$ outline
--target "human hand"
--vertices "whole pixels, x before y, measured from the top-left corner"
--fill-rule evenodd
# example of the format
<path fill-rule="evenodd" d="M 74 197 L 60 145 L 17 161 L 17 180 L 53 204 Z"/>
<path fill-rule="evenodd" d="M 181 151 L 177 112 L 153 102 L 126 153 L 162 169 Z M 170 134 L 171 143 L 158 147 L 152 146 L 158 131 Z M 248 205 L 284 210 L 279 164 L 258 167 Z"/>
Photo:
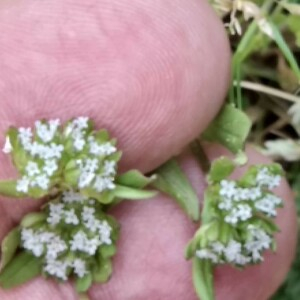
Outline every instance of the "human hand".
<path fill-rule="evenodd" d="M 174 154 L 179 154 L 183 147 L 204 129 L 219 109 L 228 84 L 229 50 L 221 24 L 205 1 L 191 0 L 189 4 L 182 0 L 135 0 L 130 2 L 117 0 L 90 0 L 36 1 L 17 0 L 0 3 L 0 22 L 2 29 L 0 40 L 0 92 L 1 98 L 0 127 L 3 144 L 4 132 L 10 125 L 29 126 L 37 119 L 58 117 L 63 120 L 86 114 L 94 119 L 98 127 L 107 128 L 119 141 L 120 149 L 124 150 L 122 169 L 137 168 L 145 172 L 152 170 Z M 196 300 L 191 281 L 190 264 L 184 260 L 184 247 L 193 234 L 195 228 L 178 207 L 170 200 L 161 195 L 156 198 L 138 203 L 122 203 L 114 212 L 122 226 L 121 236 L 115 261 L 113 277 L 109 283 L 93 287 L 90 293 L 91 299 L 116 300 L 179 299 Z M 295 243 L 295 217 L 289 188 L 284 183 L 279 192 L 286 201 L 285 208 L 281 210 L 278 219 L 282 232 L 278 237 L 278 254 L 268 256 L 265 263 L 241 273 L 228 267 L 218 269 L 216 276 L 217 299 L 232 300 L 249 299 L 264 300 L 274 291 L 285 275 L 293 255 Z M 70 300 L 78 298 L 70 284 L 59 285 L 51 281 L 37 279 L 25 285 L 10 291 L 0 290 L 0 298 L 4 300 L 21 299 L 65 299 Z M 25 213 L 39 207 L 39 202 L 31 200 L 22 201 L 0 198 L 0 239 L 21 219 Z M 182 158 L 184 167 L 200 196 L 204 185 L 203 177 L 191 156 L 187 154 Z M 7 178 L 14 175 L 7 158 L 0 153 L 1 178 Z M 263 159 L 252 153 L 254 162 Z"/>

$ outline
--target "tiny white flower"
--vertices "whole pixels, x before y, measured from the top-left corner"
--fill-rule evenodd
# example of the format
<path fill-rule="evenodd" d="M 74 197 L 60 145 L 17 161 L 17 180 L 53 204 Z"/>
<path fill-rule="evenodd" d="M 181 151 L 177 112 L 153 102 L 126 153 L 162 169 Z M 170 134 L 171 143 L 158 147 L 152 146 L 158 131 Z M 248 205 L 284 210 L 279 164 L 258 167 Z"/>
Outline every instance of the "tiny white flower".
<path fill-rule="evenodd" d="M 206 249 L 199 249 L 201 250 L 197 250 L 196 253 L 195 253 L 198 258 L 203 259 L 207 259 L 211 260 L 215 264 L 219 262 L 219 260 L 218 256 L 211 251 L 212 250 Z"/>
<path fill-rule="evenodd" d="M 70 243 L 71 247 L 72 252 L 73 251 L 85 249 L 86 242 L 87 238 L 87 236 L 84 232 L 80 230 L 73 236 L 73 238 Z"/>
<path fill-rule="evenodd" d="M 74 273 L 78 275 L 78 277 L 82 278 L 83 277 L 87 274 L 88 274 L 88 272 L 86 268 L 86 263 L 82 259 L 78 259 L 78 258 L 73 261 L 72 266 L 74 269 Z"/>
<path fill-rule="evenodd" d="M 246 243 L 244 247 L 252 257 L 254 262 L 263 260 L 262 259 L 261 252 L 270 248 L 271 247 L 272 239 L 265 231 L 252 225 L 248 225 L 248 229 L 250 232 L 250 237 Z"/>
<path fill-rule="evenodd" d="M 113 181 L 115 179 L 107 177 L 97 176 L 95 180 L 94 185 L 93 185 L 95 189 L 99 192 L 101 192 L 105 190 L 112 190 L 116 187 Z"/>
<path fill-rule="evenodd" d="M 39 236 L 41 242 L 44 243 L 49 243 L 55 236 L 56 235 L 52 232 L 51 232 L 44 231 L 40 233 Z"/>
<path fill-rule="evenodd" d="M 92 238 L 94 239 L 89 239 L 86 241 L 86 245 L 84 250 L 81 250 L 91 255 L 94 255 L 96 252 L 98 248 L 101 244 L 100 240 L 97 238 Z"/>
<path fill-rule="evenodd" d="M 108 142 L 103 144 L 98 144 L 95 139 L 91 137 L 89 140 L 89 150 L 90 154 L 100 156 L 107 156 L 112 154 L 116 152 L 117 150 L 117 148 L 112 145 Z"/>
<path fill-rule="evenodd" d="M 239 204 L 235 207 L 233 207 L 233 208 L 230 212 L 225 218 L 225 222 L 230 223 L 228 224 L 236 225 L 240 219 L 240 221 L 245 221 L 252 217 L 252 211 L 251 207 L 247 204 Z"/>
<path fill-rule="evenodd" d="M 52 176 L 58 168 L 58 165 L 56 160 L 52 159 L 48 160 L 47 161 L 46 159 L 45 164 L 43 168 L 44 172 L 49 176 Z"/>
<path fill-rule="evenodd" d="M 99 166 L 98 160 L 96 159 L 91 159 L 89 158 L 85 160 L 83 166 L 82 165 L 82 170 L 88 172 L 96 172 L 98 170 Z"/>
<path fill-rule="evenodd" d="M 117 151 L 116 147 L 112 145 L 109 142 L 104 144 L 103 143 L 102 148 L 103 154 L 108 155 L 110 155 L 116 152 Z"/>
<path fill-rule="evenodd" d="M 64 252 L 68 248 L 66 243 L 58 236 L 53 236 L 47 244 L 47 249 L 46 258 L 49 259 L 56 259 L 60 253 Z"/>
<path fill-rule="evenodd" d="M 116 167 L 116 162 L 114 161 L 105 161 L 104 164 L 104 169 L 103 174 L 104 176 L 108 176 L 115 175 L 116 171 L 115 169 Z"/>
<path fill-rule="evenodd" d="M 88 239 L 87 235 L 81 230 L 80 229 L 73 237 L 73 238 L 70 243 L 72 252 L 73 251 L 77 251 L 76 250 L 87 253 L 91 255 L 94 255 L 101 244 L 99 238 L 96 238 Z"/>
<path fill-rule="evenodd" d="M 50 148 L 51 152 L 49 153 L 48 157 L 45 158 L 55 158 L 60 159 L 62 155 L 62 153 L 64 150 L 64 146 L 60 144 L 51 143 Z"/>
<path fill-rule="evenodd" d="M 224 220 L 225 222 L 230 224 L 235 225 L 237 224 L 238 220 L 237 216 L 233 215 L 235 214 L 229 214 L 231 215 L 227 215 Z"/>
<path fill-rule="evenodd" d="M 6 138 L 4 146 L 2 150 L 4 154 L 5 153 L 6 154 L 11 153 L 12 149 L 13 150 L 10 140 L 9 136 L 6 136 Z"/>
<path fill-rule="evenodd" d="M 79 177 L 78 182 L 78 188 L 81 189 L 82 189 L 89 186 L 93 180 L 95 178 L 96 174 L 91 172 L 82 172 Z"/>
<path fill-rule="evenodd" d="M 35 178 L 35 179 L 30 182 L 31 186 L 36 186 L 42 189 L 43 190 L 47 190 L 49 187 L 50 181 L 47 175 L 45 174 L 41 174 L 36 177 Z"/>
<path fill-rule="evenodd" d="M 260 211 L 264 213 L 269 217 L 275 217 L 277 215 L 276 206 L 270 201 L 266 198 L 264 198 L 255 203 L 255 208 Z"/>
<path fill-rule="evenodd" d="M 84 221 L 88 221 L 90 218 L 94 218 L 95 208 L 92 207 L 84 206 L 82 213 L 82 218 Z"/>
<path fill-rule="evenodd" d="M 76 118 L 73 122 L 73 124 L 77 127 L 81 129 L 85 129 L 88 128 L 88 124 L 89 118 L 87 117 L 80 117 Z"/>
<path fill-rule="evenodd" d="M 32 229 L 28 229 L 24 228 L 26 229 L 22 229 L 21 234 L 22 246 L 26 249 L 32 252 L 34 256 L 39 257 L 43 254 L 44 250 L 44 245 L 40 240 L 39 234 L 34 232 Z"/>
<path fill-rule="evenodd" d="M 210 245 L 213 251 L 219 255 L 221 255 L 223 252 L 225 248 L 225 247 L 221 242 L 217 241 L 214 242 L 210 244 L 212 245 Z"/>
<path fill-rule="evenodd" d="M 38 164 L 36 162 L 30 161 L 27 164 L 27 165 L 25 169 L 27 173 L 27 175 L 31 177 L 35 175 L 40 174 L 40 170 Z"/>
<path fill-rule="evenodd" d="M 231 263 L 235 262 L 236 257 L 240 254 L 241 254 L 242 244 L 234 240 L 230 240 L 227 246 L 225 247 L 224 252 L 225 257 L 227 261 Z"/>
<path fill-rule="evenodd" d="M 23 177 L 17 181 L 16 190 L 19 192 L 27 193 L 29 188 L 30 181 L 27 177 Z"/>
<path fill-rule="evenodd" d="M 266 167 L 259 170 L 259 171 L 256 177 L 257 184 L 262 187 L 264 186 L 268 188 L 269 189 L 274 189 L 274 188 L 279 186 L 281 180 L 281 176 L 279 175 L 272 175 Z"/>
<path fill-rule="evenodd" d="M 51 225 L 55 225 L 59 223 L 61 221 L 64 211 L 64 205 L 59 203 L 58 204 L 50 203 L 49 206 L 50 214 L 49 212 L 49 217 L 47 218 L 47 222 Z"/>
<path fill-rule="evenodd" d="M 221 202 L 218 204 L 218 208 L 222 210 L 228 211 L 232 209 L 233 207 L 233 203 L 231 199 L 227 198 L 223 198 Z"/>
<path fill-rule="evenodd" d="M 238 204 L 237 207 L 238 211 L 237 212 L 238 217 L 243 221 L 245 221 L 252 217 L 252 210 L 250 206 L 246 204 Z"/>
<path fill-rule="evenodd" d="M 102 244 L 108 244 L 108 245 L 112 244 L 111 235 L 112 228 L 111 227 L 108 223 L 107 221 L 103 221 L 99 227 L 100 240 Z"/>
<path fill-rule="evenodd" d="M 250 196 L 251 197 L 250 193 L 250 189 L 246 188 L 238 188 L 237 187 L 236 192 L 233 196 L 233 199 L 236 201 L 241 201 L 248 200 Z"/>
<path fill-rule="evenodd" d="M 51 275 L 63 280 L 67 280 L 67 276 L 66 271 L 67 273 L 67 268 L 69 267 L 69 263 L 65 261 L 55 260 L 49 259 L 44 267 L 44 271 Z"/>
<path fill-rule="evenodd" d="M 250 263 L 251 262 L 251 258 L 241 254 L 238 254 L 235 258 L 235 260 L 233 261 L 235 264 L 243 266 Z"/>
<path fill-rule="evenodd" d="M 249 191 L 249 199 L 254 201 L 255 200 L 256 200 L 262 197 L 262 192 L 260 188 L 258 187 L 254 188 L 251 188 Z"/>
<path fill-rule="evenodd" d="M 89 230 L 93 232 L 96 232 L 98 228 L 99 228 L 101 224 L 100 221 L 94 218 L 91 218 L 87 220 L 84 223 L 85 227 Z"/>
<path fill-rule="evenodd" d="M 18 137 L 24 149 L 27 150 L 30 148 L 32 137 L 33 136 L 31 128 L 24 128 L 22 127 L 18 129 Z"/>
<path fill-rule="evenodd" d="M 237 190 L 236 189 L 236 183 L 234 181 L 222 180 L 220 183 L 221 186 L 219 194 L 222 196 L 229 198 L 233 197 L 235 194 Z"/>
<path fill-rule="evenodd" d="M 64 213 L 65 219 L 65 223 L 68 224 L 78 225 L 79 224 L 79 220 L 76 214 L 75 215 L 75 211 L 73 208 L 68 211 L 65 211 Z"/>
<path fill-rule="evenodd" d="M 60 122 L 57 118 L 56 120 L 50 120 L 48 123 L 44 124 L 40 121 L 37 121 L 35 122 L 36 132 L 38 136 L 43 142 L 47 143 L 53 140 L 55 134 L 60 124 Z"/>
<path fill-rule="evenodd" d="M 83 138 L 76 138 L 75 140 L 74 138 L 73 145 L 75 149 L 75 150 L 80 151 L 82 151 L 84 147 L 86 142 L 85 141 Z"/>

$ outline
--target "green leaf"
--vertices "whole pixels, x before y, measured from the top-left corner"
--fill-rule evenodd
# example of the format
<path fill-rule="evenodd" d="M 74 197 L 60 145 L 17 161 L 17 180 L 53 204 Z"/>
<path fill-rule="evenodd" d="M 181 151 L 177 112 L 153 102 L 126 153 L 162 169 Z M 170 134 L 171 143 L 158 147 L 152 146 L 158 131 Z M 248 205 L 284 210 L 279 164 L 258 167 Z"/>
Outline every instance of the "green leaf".
<path fill-rule="evenodd" d="M 207 182 L 218 182 L 226 178 L 234 171 L 235 167 L 235 166 L 232 160 L 227 157 L 220 157 L 212 162 L 211 168 L 208 174 L 207 180 L 209 181 Z"/>
<path fill-rule="evenodd" d="M 154 175 L 150 176 L 152 177 L 147 177 L 137 170 L 131 170 L 119 176 L 117 176 L 116 181 L 117 184 L 130 187 L 135 188 L 141 189 L 148 185 L 156 179 L 156 176 Z"/>
<path fill-rule="evenodd" d="M 142 190 L 128 187 L 119 185 L 116 185 L 116 188 L 111 192 L 115 195 L 113 196 L 124 199 L 135 200 L 146 199 L 151 198 L 157 195 L 157 192 L 155 191 Z"/>
<path fill-rule="evenodd" d="M 155 172 L 157 175 L 157 180 L 153 184 L 154 187 L 172 197 L 193 221 L 198 221 L 200 217 L 199 199 L 189 180 L 182 170 L 179 165 L 175 159 L 171 159 L 157 169 Z"/>
<path fill-rule="evenodd" d="M 275 24 L 269 22 L 270 25 L 272 30 L 272 37 L 280 49 L 282 53 L 290 65 L 291 68 L 294 72 L 298 79 L 299 81 L 300 79 L 300 70 L 296 59 L 293 53 L 288 45 L 284 39 L 281 33 Z"/>
<path fill-rule="evenodd" d="M 101 262 L 100 266 L 96 266 L 93 271 L 93 280 L 94 282 L 103 283 L 108 281 L 112 273 L 112 264 L 111 260 L 101 260 Z"/>
<path fill-rule="evenodd" d="M 77 278 L 75 282 L 75 287 L 77 292 L 80 293 L 86 292 L 89 289 L 92 284 L 92 280 L 93 278 L 91 274 L 90 273 L 81 278 Z"/>
<path fill-rule="evenodd" d="M 72 160 L 67 163 L 67 164 L 64 171 L 64 180 L 66 183 L 77 187 L 78 181 L 79 175 L 80 177 L 80 171 L 77 165 L 75 160 Z"/>
<path fill-rule="evenodd" d="M 103 245 L 100 247 L 100 251 L 99 251 L 101 255 L 104 259 L 109 258 L 115 255 L 116 253 L 116 246 L 114 245 Z"/>
<path fill-rule="evenodd" d="M 233 161 L 235 165 L 239 166 L 243 166 L 243 165 L 247 164 L 248 160 L 248 156 L 247 155 L 244 151 L 239 151 L 236 155 L 236 156 Z"/>
<path fill-rule="evenodd" d="M 24 194 L 17 192 L 16 189 L 17 181 L 15 180 L 10 180 L 6 181 L 0 181 L 0 194 L 4 196 L 16 198 L 19 198 L 24 197 Z"/>
<path fill-rule="evenodd" d="M 9 289 L 23 284 L 40 275 L 42 270 L 42 262 L 41 258 L 36 257 L 26 252 L 22 252 L 11 261 L 3 270 L 0 275 L 0 286 L 5 289 Z"/>
<path fill-rule="evenodd" d="M 287 24 L 290 30 L 292 31 L 296 38 L 296 43 L 299 48 L 300 46 L 300 18 L 297 16 L 290 15 L 287 19 Z"/>
<path fill-rule="evenodd" d="M 193 257 L 194 257 L 196 251 L 199 246 L 198 244 L 198 240 L 194 238 L 188 243 L 187 247 L 186 245 L 185 254 L 185 258 L 188 260 L 192 258 Z"/>
<path fill-rule="evenodd" d="M 207 140 L 207 141 L 219 143 L 227 148 L 234 153 L 236 153 L 243 150 L 245 141 L 249 133 L 251 126 L 251 122 L 247 115 L 242 111 L 227 103 L 222 109 L 216 118 L 202 135 L 203 139 Z"/>
<path fill-rule="evenodd" d="M 13 159 L 14 164 L 21 173 L 25 168 L 27 164 L 29 159 L 29 155 L 28 154 L 24 149 L 19 140 L 18 135 L 18 129 L 14 127 L 10 127 L 8 131 L 7 132 L 7 136 L 9 137 L 13 150 L 12 149 L 11 155 Z"/>
<path fill-rule="evenodd" d="M 36 224 L 44 221 L 45 219 L 46 221 L 47 215 L 45 213 L 41 212 L 34 212 L 26 215 L 21 221 L 20 226 L 23 227 L 30 227 Z"/>
<path fill-rule="evenodd" d="M 38 187 L 33 187 L 29 189 L 28 196 L 35 199 L 39 199 L 47 195 L 48 193 L 49 195 L 49 189 L 50 191 L 51 189 L 51 185 L 48 189 L 48 190 L 44 190 Z"/>
<path fill-rule="evenodd" d="M 213 281 L 213 267 L 210 261 L 206 260 L 202 260 L 198 258 L 194 258 L 193 261 L 193 279 L 194 287 L 198 296 L 201 300 L 214 300 Z"/>
<path fill-rule="evenodd" d="M 0 271 L 9 263 L 15 254 L 17 250 L 20 243 L 20 231 L 19 227 L 15 227 L 17 228 L 12 229 L 4 238 L 1 244 L 1 254 Z"/>

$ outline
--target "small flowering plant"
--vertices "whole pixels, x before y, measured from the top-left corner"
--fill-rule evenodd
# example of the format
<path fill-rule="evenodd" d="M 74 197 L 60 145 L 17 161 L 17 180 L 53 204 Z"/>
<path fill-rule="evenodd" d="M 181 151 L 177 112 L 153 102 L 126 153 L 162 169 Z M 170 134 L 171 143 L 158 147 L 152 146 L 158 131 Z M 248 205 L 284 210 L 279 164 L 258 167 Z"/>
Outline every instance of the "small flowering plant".
<path fill-rule="evenodd" d="M 142 189 L 156 178 L 154 176 L 147 178 L 135 169 L 121 175 L 117 175 L 117 164 L 122 154 L 116 147 L 116 140 L 110 138 L 106 130 L 96 131 L 91 120 L 85 116 L 70 120 L 62 127 L 58 119 L 48 121 L 44 120 L 35 122 L 35 129 L 27 128 L 10 128 L 7 133 L 5 146 L 2 151 L 11 155 L 14 163 L 20 174 L 19 178 L 0 182 L 0 194 L 17 198 L 43 198 L 47 201 L 41 208 L 39 212 L 30 213 L 23 218 L 18 226 L 8 233 L 1 244 L 0 285 L 4 288 L 12 288 L 40 275 L 54 278 L 62 283 L 73 278 L 77 292 L 84 292 L 88 290 L 92 283 L 106 282 L 110 277 L 112 272 L 112 264 L 111 259 L 116 252 L 116 244 L 119 232 L 119 226 L 116 220 L 106 212 L 108 208 L 122 199 L 142 199 L 154 196 L 155 192 Z"/>
<path fill-rule="evenodd" d="M 61 128 L 59 120 L 41 121 L 35 121 L 35 132 L 30 128 L 10 128 L 7 133 L 5 145 L 3 151 L 11 154 L 14 163 L 20 174 L 19 179 L 0 182 L 0 193 L 7 196 L 20 197 L 28 196 L 32 198 L 38 198 L 70 189 L 79 190 L 82 195 L 95 198 L 102 203 L 110 203 L 116 197 L 134 197 L 134 191 L 127 190 L 116 177 L 117 171 L 117 163 L 121 157 L 121 152 L 116 149 L 116 140 L 110 138 L 106 130 L 95 131 L 92 121 L 86 117 L 79 117 L 68 122 Z M 129 173 L 128 177 L 143 177 L 136 173 Z M 137 193 L 137 198 L 141 197 L 144 193 Z M 120 179 L 126 180 L 123 175 Z M 145 197 L 149 196 L 145 192 Z"/>
<path fill-rule="evenodd" d="M 102 283 L 108 280 L 112 271 L 111 257 L 116 253 L 116 244 L 119 227 L 115 219 L 104 212 L 101 204 L 97 201 L 85 197 L 72 191 L 67 191 L 60 196 L 50 200 L 39 212 L 31 213 L 25 216 L 18 227 L 14 228 L 3 241 L 3 247 L 9 247 L 9 251 L 4 251 L 1 268 L 4 270 L 0 276 L 1 287 L 10 288 L 25 282 L 39 275 L 43 275 L 47 277 L 52 277 L 62 282 L 68 280 L 72 275 L 78 292 L 85 292 L 93 282 Z"/>
<path fill-rule="evenodd" d="M 267 249 L 275 250 L 276 246 L 274 235 L 278 229 L 273 219 L 277 214 L 277 208 L 282 207 L 283 203 L 282 199 L 273 194 L 272 190 L 279 186 L 283 173 L 280 165 L 276 164 L 251 166 L 239 180 L 233 180 L 227 179 L 235 169 L 234 163 L 227 158 L 221 157 L 213 163 L 207 178 L 209 184 L 204 197 L 204 205 L 202 213 L 202 225 L 187 247 L 185 256 L 189 259 L 193 258 L 194 282 L 197 293 L 202 300 L 209 300 L 214 299 L 212 278 L 213 267 L 220 264 L 230 264 L 239 268 L 243 268 L 248 265 L 260 263 L 264 260 L 263 254 Z"/>

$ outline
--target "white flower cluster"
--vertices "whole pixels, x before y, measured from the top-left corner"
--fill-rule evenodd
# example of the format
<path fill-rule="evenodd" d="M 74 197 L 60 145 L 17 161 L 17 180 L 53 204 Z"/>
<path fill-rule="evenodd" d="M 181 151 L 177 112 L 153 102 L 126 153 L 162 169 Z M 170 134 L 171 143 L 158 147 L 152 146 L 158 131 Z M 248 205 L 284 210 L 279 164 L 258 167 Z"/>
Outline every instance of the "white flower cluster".
<path fill-rule="evenodd" d="M 212 242 L 205 248 L 196 251 L 196 256 L 201 259 L 206 259 L 210 260 L 214 264 L 223 264 L 228 263 L 239 266 L 244 266 L 251 263 L 257 263 L 263 261 L 262 252 L 270 248 L 272 244 L 272 238 L 263 230 L 253 225 L 248 225 L 248 236 L 247 240 L 240 242 L 236 240 L 232 239 L 225 245 L 218 241 Z"/>
<path fill-rule="evenodd" d="M 93 135 L 88 135 L 87 131 L 89 127 L 89 119 L 86 117 L 79 117 L 71 122 L 67 127 L 65 133 L 67 137 L 71 137 L 73 144 L 74 150 L 78 152 L 82 151 L 86 151 L 87 155 L 85 157 L 75 160 L 80 171 L 80 175 L 78 181 L 78 189 L 92 188 L 99 192 L 106 190 L 111 190 L 115 188 L 114 179 L 116 172 L 116 162 L 109 159 L 109 156 L 117 152 L 117 148 L 109 142 L 105 142 L 99 143 Z"/>
<path fill-rule="evenodd" d="M 116 172 L 116 162 L 114 161 L 105 160 L 100 173 L 99 171 L 101 168 L 100 162 L 96 159 L 86 158 L 88 159 L 81 159 L 76 161 L 80 170 L 80 174 L 78 182 L 78 188 L 82 189 L 88 187 L 94 188 L 97 192 L 101 192 L 105 190 L 113 190 L 115 187 L 114 181 L 114 177 Z"/>
<path fill-rule="evenodd" d="M 100 207 L 98 203 L 91 199 L 86 199 L 79 194 L 72 191 L 68 191 L 63 194 L 61 203 L 49 203 L 47 211 L 48 215 L 45 224 L 36 230 L 29 228 L 22 229 L 21 233 L 22 247 L 31 252 L 35 257 L 44 257 L 44 271 L 48 274 L 63 280 L 67 280 L 68 275 L 72 270 L 78 277 L 82 277 L 89 272 L 89 266 L 96 253 L 102 245 L 111 245 L 113 242 L 111 236 L 113 229 L 106 220 L 97 213 Z"/>
<path fill-rule="evenodd" d="M 30 187 L 37 187 L 43 190 L 48 190 L 51 178 L 58 169 L 58 163 L 64 150 L 64 145 L 53 141 L 60 125 L 60 121 L 56 119 L 47 122 L 35 121 L 35 128 L 36 138 L 34 141 L 31 128 L 18 128 L 18 139 L 24 150 L 32 157 L 32 161 L 28 162 L 25 168 L 26 173 L 17 182 L 16 190 L 23 193 L 27 193 Z M 9 145 L 10 143 L 8 138 L 5 149 L 10 149 L 10 151 L 6 151 L 6 153 L 10 152 L 12 149 Z"/>
<path fill-rule="evenodd" d="M 26 153 L 28 160 L 25 167 L 21 169 L 22 176 L 17 182 L 16 187 L 16 191 L 25 194 L 36 188 L 46 191 L 50 188 L 54 177 L 58 171 L 64 170 L 61 160 L 65 151 L 70 160 L 74 159 L 80 172 L 78 180 L 78 186 L 72 186 L 79 189 L 90 188 L 98 192 L 109 190 L 113 190 L 115 187 L 114 181 L 116 173 L 116 162 L 112 155 L 117 152 L 117 148 L 108 139 L 108 134 L 104 139 L 98 138 L 98 133 L 92 130 L 92 124 L 87 117 L 79 117 L 67 123 L 64 132 L 60 132 L 60 120 L 36 121 L 34 133 L 31 128 L 25 128 L 21 127 L 17 131 L 19 145 Z M 15 150 L 12 145 L 8 134 L 4 147 L 2 152 L 9 153 Z"/>
<path fill-rule="evenodd" d="M 256 186 L 247 188 L 239 186 L 237 182 L 228 180 L 222 180 L 220 183 L 220 189 L 219 194 L 221 199 L 218 204 L 218 208 L 225 213 L 224 221 L 232 225 L 236 225 L 251 218 L 255 212 L 260 212 L 270 217 L 275 217 L 277 213 L 276 209 L 282 204 L 282 200 L 278 197 L 268 192 L 271 188 L 272 190 L 280 184 L 281 176 L 272 174 L 267 167 L 263 167 L 258 172 L 256 176 Z"/>

